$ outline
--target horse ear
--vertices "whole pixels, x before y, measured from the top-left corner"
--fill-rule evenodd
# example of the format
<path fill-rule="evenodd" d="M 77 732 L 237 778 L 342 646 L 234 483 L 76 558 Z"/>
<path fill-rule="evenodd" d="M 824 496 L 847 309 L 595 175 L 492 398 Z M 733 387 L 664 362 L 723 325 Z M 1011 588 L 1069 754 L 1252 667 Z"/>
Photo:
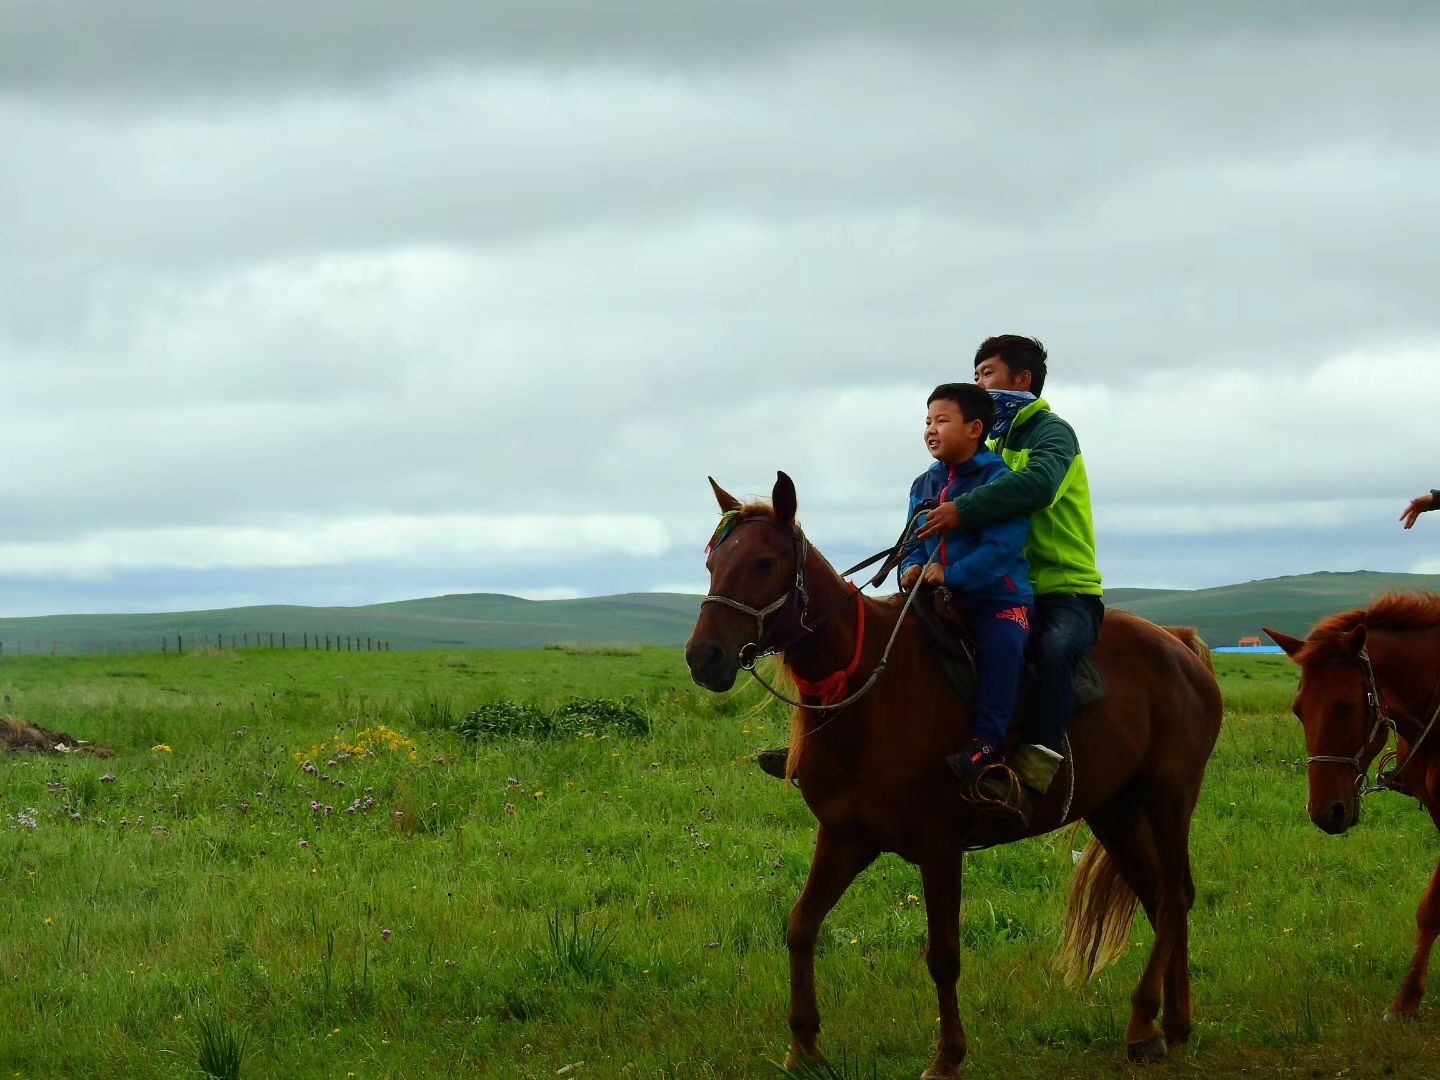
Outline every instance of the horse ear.
<path fill-rule="evenodd" d="M 1367 629 L 1365 625 L 1361 624 L 1354 629 L 1347 637 L 1347 646 L 1352 655 L 1358 656 L 1364 650 L 1367 639 Z"/>
<path fill-rule="evenodd" d="M 740 501 L 720 487 L 712 477 L 707 477 L 714 493 L 722 513 L 727 513 L 741 508 Z"/>
<path fill-rule="evenodd" d="M 1305 645 L 1305 641 L 1269 628 L 1264 628 L 1263 632 L 1268 636 L 1289 656 L 1293 658 Z"/>
<path fill-rule="evenodd" d="M 792 479 L 783 471 L 778 471 L 776 483 L 772 492 L 772 503 L 777 520 L 786 525 L 792 524 L 795 518 L 798 506 L 797 493 Z"/>

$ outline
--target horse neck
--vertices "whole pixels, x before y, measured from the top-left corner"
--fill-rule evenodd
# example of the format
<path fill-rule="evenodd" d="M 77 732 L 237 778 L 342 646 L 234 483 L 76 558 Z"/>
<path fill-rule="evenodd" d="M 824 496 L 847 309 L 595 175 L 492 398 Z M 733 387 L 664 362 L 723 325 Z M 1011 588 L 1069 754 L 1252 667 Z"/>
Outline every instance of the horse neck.
<path fill-rule="evenodd" d="M 1408 718 L 1414 730 L 1400 732 L 1412 738 L 1430 721 L 1432 712 L 1440 702 L 1440 666 L 1435 659 L 1440 653 L 1440 627 L 1431 627 L 1420 630 L 1371 630 L 1369 638 L 1371 657 L 1382 699 L 1388 697 L 1403 708 L 1402 722 Z M 1430 742 L 1440 736 L 1432 734 Z M 1432 752 L 1438 747 L 1429 747 Z"/>
<path fill-rule="evenodd" d="M 853 588 L 838 575 L 823 555 L 812 546 L 807 551 L 805 570 L 805 585 L 808 596 L 808 621 L 816 628 L 785 650 L 785 663 L 793 672 L 810 681 L 816 681 L 848 666 L 854 655 L 858 628 Z M 873 610 L 867 609 L 867 639 L 870 633 L 868 618 Z"/>

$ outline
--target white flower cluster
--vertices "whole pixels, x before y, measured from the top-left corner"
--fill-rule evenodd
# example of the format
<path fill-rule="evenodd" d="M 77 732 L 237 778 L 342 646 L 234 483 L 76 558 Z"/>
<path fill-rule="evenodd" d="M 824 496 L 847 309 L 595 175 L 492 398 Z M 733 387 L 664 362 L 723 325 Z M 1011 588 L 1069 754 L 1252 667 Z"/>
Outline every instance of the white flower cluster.
<path fill-rule="evenodd" d="M 7 815 L 12 823 L 10 828 L 22 827 L 34 830 L 38 828 L 37 817 L 39 811 L 35 808 L 29 808 L 12 815 Z"/>

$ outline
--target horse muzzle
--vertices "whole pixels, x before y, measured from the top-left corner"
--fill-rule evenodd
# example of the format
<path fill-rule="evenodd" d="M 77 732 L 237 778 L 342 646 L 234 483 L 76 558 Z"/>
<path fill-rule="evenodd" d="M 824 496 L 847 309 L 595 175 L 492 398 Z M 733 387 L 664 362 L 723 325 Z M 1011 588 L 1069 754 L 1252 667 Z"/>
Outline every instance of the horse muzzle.
<path fill-rule="evenodd" d="M 698 685 L 713 692 L 725 692 L 733 688 L 739 668 L 739 659 L 715 639 L 693 640 L 686 645 L 685 656 L 693 681 Z"/>
<path fill-rule="evenodd" d="M 1346 799 L 1333 799 L 1311 804 L 1308 809 L 1309 815 L 1313 823 L 1324 832 L 1333 835 L 1342 835 L 1359 822 L 1360 816 L 1360 800 L 1354 797 Z"/>

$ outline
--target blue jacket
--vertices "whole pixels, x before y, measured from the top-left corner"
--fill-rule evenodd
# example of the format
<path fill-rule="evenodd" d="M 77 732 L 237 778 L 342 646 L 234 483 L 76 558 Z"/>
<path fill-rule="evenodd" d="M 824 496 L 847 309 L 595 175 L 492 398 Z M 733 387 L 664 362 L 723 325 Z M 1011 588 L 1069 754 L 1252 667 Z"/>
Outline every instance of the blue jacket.
<path fill-rule="evenodd" d="M 981 527 L 965 526 L 912 547 L 901 560 L 901 570 L 925 563 L 939 545 L 941 549 L 937 561 L 944 569 L 945 584 L 968 599 L 981 602 L 1006 602 L 1018 605 L 1031 605 L 1034 598 L 1024 551 L 1029 535 L 1030 515 L 1023 515 Z M 909 516 L 913 517 L 920 503 L 932 499 L 939 503 L 957 498 L 1011 471 L 999 455 L 984 449 L 959 466 L 937 461 L 915 480 L 910 493 Z"/>

